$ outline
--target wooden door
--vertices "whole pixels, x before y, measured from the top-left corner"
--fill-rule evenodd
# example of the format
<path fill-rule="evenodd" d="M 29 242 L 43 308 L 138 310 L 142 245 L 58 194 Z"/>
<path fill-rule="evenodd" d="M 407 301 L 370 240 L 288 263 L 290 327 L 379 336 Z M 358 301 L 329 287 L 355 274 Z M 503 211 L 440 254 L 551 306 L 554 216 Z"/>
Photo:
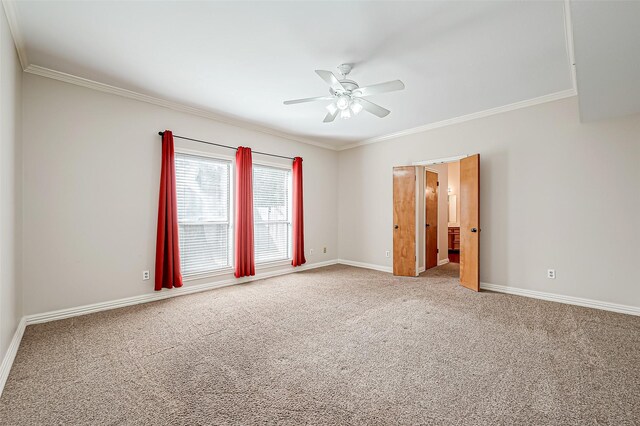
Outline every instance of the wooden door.
<path fill-rule="evenodd" d="M 438 265 L 438 174 L 427 169 L 425 179 L 425 223 L 426 257 L 425 268 L 429 269 Z"/>
<path fill-rule="evenodd" d="M 461 210 L 460 227 L 460 237 L 461 241 L 460 254 L 460 281 L 461 285 L 475 291 L 479 291 L 479 269 L 480 205 L 479 192 L 480 178 L 480 155 L 476 154 L 460 160 L 460 206 Z"/>
<path fill-rule="evenodd" d="M 393 172 L 393 271 L 394 275 L 405 276 L 417 276 L 416 249 L 416 171 L 414 166 L 405 166 L 403 167 L 394 167 Z"/>

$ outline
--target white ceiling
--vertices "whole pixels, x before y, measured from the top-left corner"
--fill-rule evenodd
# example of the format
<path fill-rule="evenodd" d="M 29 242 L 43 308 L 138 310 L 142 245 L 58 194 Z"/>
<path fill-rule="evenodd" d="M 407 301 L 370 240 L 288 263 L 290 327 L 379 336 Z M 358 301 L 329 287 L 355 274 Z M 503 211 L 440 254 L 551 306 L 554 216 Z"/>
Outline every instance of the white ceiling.
<path fill-rule="evenodd" d="M 339 146 L 570 89 L 573 85 L 566 38 L 563 2 L 479 2 L 306 2 L 197 2 L 175 1 L 165 2 L 21 1 L 16 4 L 16 20 L 25 45 L 29 63 L 214 112 L 295 135 Z M 314 73 L 315 69 L 331 69 L 344 62 L 356 64 L 350 77 L 364 85 L 401 78 L 407 89 L 368 98 L 393 112 L 383 120 L 364 112 L 352 119 L 323 124 L 326 102 L 284 106 L 284 100 L 327 94 L 327 85 Z"/>

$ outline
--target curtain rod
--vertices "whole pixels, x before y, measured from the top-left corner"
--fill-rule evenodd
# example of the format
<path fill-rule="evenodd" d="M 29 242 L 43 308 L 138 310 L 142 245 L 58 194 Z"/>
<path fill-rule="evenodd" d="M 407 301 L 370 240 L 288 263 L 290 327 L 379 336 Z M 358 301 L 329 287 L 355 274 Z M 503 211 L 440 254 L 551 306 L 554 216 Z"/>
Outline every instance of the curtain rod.
<path fill-rule="evenodd" d="M 173 137 L 185 140 L 212 145 L 216 146 L 230 149 L 237 150 L 237 147 L 230 146 L 201 140 L 181 136 L 173 134 Z M 252 153 L 281 158 L 293 160 L 295 158 L 273 154 L 257 151 L 252 151 Z M 162 137 L 165 132 L 161 131 L 157 133 Z"/>

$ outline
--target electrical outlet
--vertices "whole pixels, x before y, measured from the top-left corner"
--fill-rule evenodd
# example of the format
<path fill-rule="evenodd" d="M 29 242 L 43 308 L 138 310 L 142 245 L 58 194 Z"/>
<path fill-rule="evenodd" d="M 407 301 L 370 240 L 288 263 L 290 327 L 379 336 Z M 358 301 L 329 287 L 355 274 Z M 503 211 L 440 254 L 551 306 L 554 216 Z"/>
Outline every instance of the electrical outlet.
<path fill-rule="evenodd" d="M 150 271 L 146 270 L 147 271 L 143 271 L 143 280 L 149 280 L 150 278 Z"/>
<path fill-rule="evenodd" d="M 325 253 L 327 253 L 327 249 L 325 246 L 323 249 L 323 253 L 327 254 Z"/>
<path fill-rule="evenodd" d="M 390 252 L 391 251 L 387 250 L 385 252 L 385 257 L 388 258 L 390 257 Z"/>
<path fill-rule="evenodd" d="M 309 255 L 313 255 L 314 253 L 314 249 L 309 249 Z"/>
<path fill-rule="evenodd" d="M 548 269 L 547 272 L 547 278 L 550 279 L 555 279 L 556 277 L 556 273 L 555 269 Z"/>

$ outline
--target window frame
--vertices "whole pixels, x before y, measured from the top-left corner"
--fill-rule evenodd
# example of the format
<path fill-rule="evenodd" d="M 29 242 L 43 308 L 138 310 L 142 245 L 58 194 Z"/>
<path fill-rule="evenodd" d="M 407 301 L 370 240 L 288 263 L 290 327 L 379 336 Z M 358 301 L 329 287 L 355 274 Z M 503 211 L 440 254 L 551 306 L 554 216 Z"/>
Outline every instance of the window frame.
<path fill-rule="evenodd" d="M 287 221 L 273 221 L 269 223 L 284 223 L 288 224 L 288 232 L 289 234 L 287 252 L 287 258 L 267 261 L 258 263 L 257 260 L 255 264 L 256 270 L 281 266 L 290 265 L 292 260 L 293 242 L 293 234 L 292 230 L 293 224 L 293 213 L 292 209 L 293 191 L 292 185 L 293 181 L 293 164 L 285 164 L 260 160 L 253 160 L 252 169 L 252 177 L 253 175 L 253 166 L 259 166 L 283 170 L 290 172 L 288 186 L 288 215 L 289 217 Z M 256 218 L 254 213 L 254 235 L 255 233 Z M 253 192 L 255 199 L 255 189 L 254 187 Z M 254 251 L 255 249 L 255 237 L 254 239 Z M 263 224 L 268 222 L 259 222 Z"/>
<path fill-rule="evenodd" d="M 233 273 L 235 269 L 234 262 L 235 236 L 234 224 L 235 214 L 235 156 L 229 156 L 221 154 L 204 151 L 196 150 L 174 146 L 174 154 L 181 154 L 207 158 L 229 162 L 229 203 L 228 210 L 229 214 L 228 229 L 229 266 L 205 272 L 186 275 L 183 274 L 183 281 L 185 282 L 198 280 L 211 277 L 215 277 L 223 275 L 227 275 Z M 226 223 L 219 221 L 214 221 L 206 223 Z M 174 160 L 174 168 L 175 166 L 175 158 Z M 180 221 L 178 217 L 178 225 Z"/>

